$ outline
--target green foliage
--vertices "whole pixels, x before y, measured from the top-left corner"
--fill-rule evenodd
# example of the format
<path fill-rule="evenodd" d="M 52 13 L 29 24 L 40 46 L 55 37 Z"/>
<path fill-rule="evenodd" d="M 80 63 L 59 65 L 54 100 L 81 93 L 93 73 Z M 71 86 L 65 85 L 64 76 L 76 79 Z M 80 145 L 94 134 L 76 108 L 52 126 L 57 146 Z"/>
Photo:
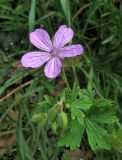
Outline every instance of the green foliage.
<path fill-rule="evenodd" d="M 71 110 L 71 115 L 72 119 L 73 119 L 77 118 L 80 123 L 82 124 L 83 123 L 83 119 L 85 116 L 83 112 L 83 111 L 78 108 L 74 107 L 72 107 Z"/>
<path fill-rule="evenodd" d="M 22 127 L 22 113 L 20 113 L 19 117 L 18 115 L 17 126 L 17 145 L 20 152 L 21 159 L 24 160 L 33 160 L 32 153 L 26 141 L 25 140 L 24 134 L 23 133 L 21 129 Z"/>
<path fill-rule="evenodd" d="M 41 111 L 42 112 L 46 112 L 47 110 L 49 115 L 50 110 L 49 109 L 55 105 L 57 101 L 57 99 L 50 96 L 46 96 L 48 95 L 44 96 L 45 101 L 44 99 L 44 101 L 38 103 L 38 107 L 36 108 L 35 112 L 37 112 L 37 113 Z"/>
<path fill-rule="evenodd" d="M 107 124 L 113 124 L 116 122 L 118 122 L 118 118 L 116 116 L 116 111 L 115 107 L 112 102 L 113 101 L 103 98 L 96 98 L 95 100 L 95 96 L 91 101 L 91 97 L 88 97 L 89 93 L 89 90 L 84 90 L 80 90 L 79 95 L 78 97 L 74 97 L 77 99 L 73 102 L 71 102 L 71 116 L 69 121 L 76 121 L 77 119 L 77 123 L 74 123 L 77 125 L 76 129 L 77 133 L 77 137 L 79 140 L 80 141 L 82 137 L 83 133 L 83 131 L 81 135 L 80 132 L 78 135 L 78 129 L 83 126 L 84 129 L 82 131 L 86 130 L 88 136 L 88 140 L 91 147 L 94 150 L 101 149 L 99 148 L 109 149 L 112 147 L 106 137 L 108 132 L 108 131 L 100 125 L 104 123 Z M 75 147 L 79 147 L 80 145 L 76 139 L 70 137 L 73 137 L 74 131 L 73 133 L 70 131 L 71 127 L 71 125 L 68 130 L 63 133 L 63 135 L 59 141 L 59 145 L 66 145 L 66 147 L 70 147 L 71 149 L 75 149 Z M 79 87 L 75 90 L 79 91 Z M 73 93 L 74 91 L 74 87 L 72 91 Z M 82 103 L 82 99 L 83 97 L 83 101 Z M 69 124 L 70 125 L 73 123 Z M 82 105 L 83 103 L 83 107 Z M 86 104 L 86 108 L 85 106 Z M 74 147 L 73 145 L 74 143 Z"/>
<path fill-rule="evenodd" d="M 73 108 L 86 109 L 87 110 L 88 109 L 93 105 L 91 100 L 85 95 L 81 96 L 80 94 L 80 98 L 75 100 L 72 104 L 71 102 L 71 108 Z"/>
<path fill-rule="evenodd" d="M 112 133 L 107 135 L 107 137 L 109 140 L 113 148 L 115 148 L 115 149 L 120 151 L 121 153 L 122 151 L 122 130 L 120 129 L 119 129 L 115 131 L 114 129 Z"/>
<path fill-rule="evenodd" d="M 102 148 L 106 149 L 110 149 L 110 144 L 108 142 L 106 136 L 105 138 L 107 131 L 105 129 L 101 128 L 98 124 L 93 121 L 93 122 L 88 119 L 86 121 L 86 131 L 88 136 L 88 140 L 90 145 L 93 150 L 99 149 Z"/>
<path fill-rule="evenodd" d="M 84 130 L 84 126 L 83 122 L 82 125 L 79 123 L 77 119 L 73 120 L 70 120 L 70 122 L 68 126 L 68 129 L 65 131 L 64 132 L 61 136 L 58 142 L 58 146 L 63 146 L 65 145 L 66 147 L 70 147 L 71 150 L 75 149 L 80 146 L 81 140 L 82 135 L 83 135 Z"/>
<path fill-rule="evenodd" d="M 121 1 L 103 0 L 84 1 L 78 0 L 40 0 L 24 1 L 0 0 L 0 76 L 0 141 L 6 139 L 5 143 L 9 142 L 8 138 L 16 134 L 17 144 L 13 143 L 10 147 L 0 147 L 0 159 L 4 160 L 13 159 L 21 160 L 34 159 L 49 160 L 61 159 L 63 155 L 60 154 L 65 151 L 65 147 L 68 147 L 72 150 L 80 147 L 82 158 L 85 160 L 90 151 L 91 157 L 88 159 L 101 160 L 112 160 L 114 159 L 121 160 L 122 145 L 121 141 L 122 129 L 121 125 L 122 115 L 121 101 L 122 89 L 122 65 L 121 46 L 122 40 L 121 36 L 122 31 L 121 22 L 122 17 L 121 10 Z M 65 24 L 71 27 L 75 33 L 71 44 L 79 43 L 83 45 L 84 53 L 82 57 L 78 56 L 72 59 L 63 60 L 63 64 L 69 84 L 72 89 L 65 88 L 61 75 L 55 80 L 45 78 L 43 74 L 43 67 L 35 70 L 29 69 L 25 69 L 21 66 L 20 59 L 24 53 L 35 49 L 29 45 L 28 36 L 30 31 L 36 28 L 42 27 L 48 31 L 52 38 L 56 30 L 61 24 Z M 59 115 L 63 112 L 68 117 L 63 119 Z M 1 153 L 2 149 L 5 152 Z"/>
<path fill-rule="evenodd" d="M 106 129 L 106 127 L 102 124 L 106 124 L 110 126 L 108 127 L 114 127 L 115 123 L 117 127 L 118 118 L 116 116 L 116 111 L 115 104 L 112 100 L 106 99 L 102 97 L 96 97 L 95 92 L 91 90 L 92 91 L 85 89 L 81 90 L 75 83 L 72 90 L 72 91 L 69 92 L 66 88 L 63 92 L 63 93 L 59 99 L 63 99 L 63 102 L 59 101 L 59 102 L 54 100 L 56 99 L 51 97 L 46 97 L 46 101 L 44 101 L 40 104 L 44 104 L 44 102 L 49 106 L 53 106 L 48 111 L 48 115 L 50 119 L 51 114 L 53 116 L 54 112 L 56 113 L 53 119 L 49 122 L 52 122 L 50 126 L 55 134 L 57 132 L 57 128 L 61 129 L 61 133 L 60 137 L 58 141 L 58 146 L 63 146 L 70 147 L 71 150 L 75 149 L 80 146 L 81 142 L 81 140 L 86 129 L 89 144 L 94 151 L 97 150 L 104 148 L 102 149 L 108 149 L 110 150 L 112 146 L 110 142 L 107 138 L 107 136 L 111 130 L 110 131 Z M 62 108 L 64 111 L 66 106 L 67 108 L 67 103 L 69 104 L 68 111 L 68 115 L 64 112 L 62 112 Z M 45 108 L 45 110 L 49 107 Z"/>
<path fill-rule="evenodd" d="M 115 104 L 113 101 L 106 99 L 102 97 L 95 97 L 95 93 L 94 91 L 84 90 L 79 89 L 75 83 L 72 90 L 72 91 L 69 92 L 66 88 L 64 92 L 63 91 L 63 103 L 59 101 L 59 102 L 54 98 L 47 96 L 45 96 L 45 100 L 43 102 L 39 103 L 41 110 L 38 109 L 38 113 L 33 116 L 44 114 L 44 112 L 48 111 L 48 119 L 50 123 L 50 127 L 54 133 L 58 133 L 57 128 L 61 129 L 61 133 L 60 137 L 58 141 L 58 146 L 63 146 L 70 147 L 71 150 L 75 149 L 80 146 L 83 136 L 85 129 L 88 137 L 89 146 L 90 145 L 93 151 L 98 150 L 101 148 L 110 150 L 112 146 L 112 143 L 110 143 L 110 137 L 108 140 L 107 136 L 113 132 L 108 130 L 101 124 L 106 124 L 110 127 L 112 127 L 115 123 L 117 127 L 118 118 L 116 116 L 116 111 Z M 66 107 L 67 102 L 68 102 L 70 106 L 66 109 L 68 109 L 68 115 L 65 114 L 67 113 L 60 111 Z M 43 119 L 43 117 L 41 121 L 45 120 Z M 74 94 L 74 90 L 76 94 Z M 72 95 L 72 100 L 71 98 Z M 49 107 L 52 106 L 51 108 Z"/>
<path fill-rule="evenodd" d="M 91 113 L 89 114 L 90 120 L 91 118 L 93 122 L 94 121 L 100 123 L 106 124 L 113 123 L 118 121 L 118 119 L 115 114 L 116 112 L 116 108 L 112 106 L 111 107 L 107 106 L 106 106 L 102 107 L 102 104 L 101 105 L 102 108 L 98 107 L 94 108 L 94 106 L 91 110 Z"/>

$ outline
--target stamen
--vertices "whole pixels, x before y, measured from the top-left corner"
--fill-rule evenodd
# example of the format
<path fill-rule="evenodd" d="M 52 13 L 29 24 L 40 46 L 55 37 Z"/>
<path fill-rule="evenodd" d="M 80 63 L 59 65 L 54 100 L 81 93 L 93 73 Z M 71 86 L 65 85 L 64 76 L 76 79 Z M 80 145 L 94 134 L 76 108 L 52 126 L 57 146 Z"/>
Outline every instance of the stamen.
<path fill-rule="evenodd" d="M 50 52 L 52 57 L 57 57 L 58 53 L 54 50 L 53 50 Z"/>

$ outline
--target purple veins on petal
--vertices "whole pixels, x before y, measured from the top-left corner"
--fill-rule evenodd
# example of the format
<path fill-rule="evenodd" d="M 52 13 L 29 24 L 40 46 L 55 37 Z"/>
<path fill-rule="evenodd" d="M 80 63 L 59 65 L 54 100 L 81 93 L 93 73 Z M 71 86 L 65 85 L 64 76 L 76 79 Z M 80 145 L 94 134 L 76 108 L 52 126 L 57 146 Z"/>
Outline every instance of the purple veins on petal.
<path fill-rule="evenodd" d="M 51 57 L 50 53 L 44 52 L 30 52 L 26 54 L 22 57 L 21 62 L 24 67 L 38 68 L 39 67 L 49 60 Z"/>
<path fill-rule="evenodd" d="M 54 78 L 58 76 L 60 74 L 62 65 L 60 59 L 55 57 L 54 57 L 50 59 L 47 63 L 44 69 L 45 75 L 46 76 L 49 78 Z"/>
<path fill-rule="evenodd" d="M 48 34 L 45 30 L 41 29 L 36 29 L 35 31 L 30 33 L 30 42 L 35 46 L 40 49 L 45 51 L 50 52 L 52 48 L 52 44 L 50 38 Z"/>
<path fill-rule="evenodd" d="M 79 55 L 83 53 L 83 49 L 82 45 L 78 44 L 74 45 L 71 45 L 61 48 L 58 49 L 58 53 L 60 58 L 73 57 Z"/>
<path fill-rule="evenodd" d="M 45 30 L 41 29 L 37 29 L 33 32 L 30 33 L 30 42 L 36 47 L 43 51 L 30 52 L 24 55 L 21 60 L 22 65 L 25 67 L 37 68 L 44 64 L 46 62 L 47 62 L 45 68 L 44 67 L 45 76 L 47 76 L 49 78 L 54 78 L 58 76 L 60 74 L 62 65 L 61 60 L 68 57 L 73 57 L 79 55 L 83 53 L 83 49 L 82 45 L 79 44 L 66 46 L 65 45 L 70 42 L 74 34 L 72 29 L 67 27 L 66 25 L 61 25 L 55 34 L 54 36 L 54 40 L 53 45 L 48 34 Z"/>
<path fill-rule="evenodd" d="M 67 26 L 65 25 L 63 25 L 60 27 L 59 28 L 55 34 L 54 39 L 54 43 L 53 44 L 54 48 L 59 48 L 63 47 L 63 46 L 71 41 L 74 33 L 72 29 L 71 28 L 67 28 Z"/>

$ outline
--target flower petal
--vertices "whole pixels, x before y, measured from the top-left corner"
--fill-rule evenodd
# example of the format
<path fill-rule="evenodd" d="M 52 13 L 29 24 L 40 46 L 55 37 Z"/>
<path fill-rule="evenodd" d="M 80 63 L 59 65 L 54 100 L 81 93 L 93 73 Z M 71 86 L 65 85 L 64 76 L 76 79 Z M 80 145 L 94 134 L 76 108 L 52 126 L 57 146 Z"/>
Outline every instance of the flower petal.
<path fill-rule="evenodd" d="M 45 51 L 50 52 L 52 48 L 52 44 L 50 38 L 48 34 L 45 30 L 41 29 L 36 29 L 35 31 L 30 33 L 30 42 L 35 46 L 40 49 Z"/>
<path fill-rule="evenodd" d="M 74 34 L 72 29 L 71 28 L 67 28 L 67 26 L 65 25 L 63 25 L 60 27 L 59 28 L 55 34 L 54 39 L 54 43 L 53 44 L 54 48 L 57 48 L 55 49 L 60 48 L 69 42 L 70 42 L 73 36 L 73 34 Z"/>
<path fill-rule="evenodd" d="M 53 57 L 55 58 L 51 58 L 50 60 L 46 65 L 44 70 L 45 74 L 45 76 L 47 76 L 49 78 L 53 78 L 57 77 L 60 72 L 61 72 L 61 68 L 62 66 L 61 62 L 59 58 Z"/>
<path fill-rule="evenodd" d="M 35 68 L 40 67 L 42 65 L 51 58 L 51 57 L 50 53 L 44 52 L 30 52 L 26 54 L 22 57 L 21 62 L 24 67 L 28 67 Z"/>
<path fill-rule="evenodd" d="M 60 58 L 71 57 L 73 57 L 79 55 L 83 53 L 83 49 L 82 45 L 78 44 L 74 45 L 72 45 L 58 49 L 57 51 Z"/>

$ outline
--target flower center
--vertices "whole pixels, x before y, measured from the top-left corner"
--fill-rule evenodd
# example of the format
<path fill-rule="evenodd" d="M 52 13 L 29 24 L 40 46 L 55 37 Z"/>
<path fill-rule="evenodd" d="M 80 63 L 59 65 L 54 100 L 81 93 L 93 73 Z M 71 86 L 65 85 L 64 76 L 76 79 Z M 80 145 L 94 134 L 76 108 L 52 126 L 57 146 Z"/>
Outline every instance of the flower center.
<path fill-rule="evenodd" d="M 50 52 L 52 57 L 57 57 L 58 53 L 54 50 L 53 50 Z"/>

